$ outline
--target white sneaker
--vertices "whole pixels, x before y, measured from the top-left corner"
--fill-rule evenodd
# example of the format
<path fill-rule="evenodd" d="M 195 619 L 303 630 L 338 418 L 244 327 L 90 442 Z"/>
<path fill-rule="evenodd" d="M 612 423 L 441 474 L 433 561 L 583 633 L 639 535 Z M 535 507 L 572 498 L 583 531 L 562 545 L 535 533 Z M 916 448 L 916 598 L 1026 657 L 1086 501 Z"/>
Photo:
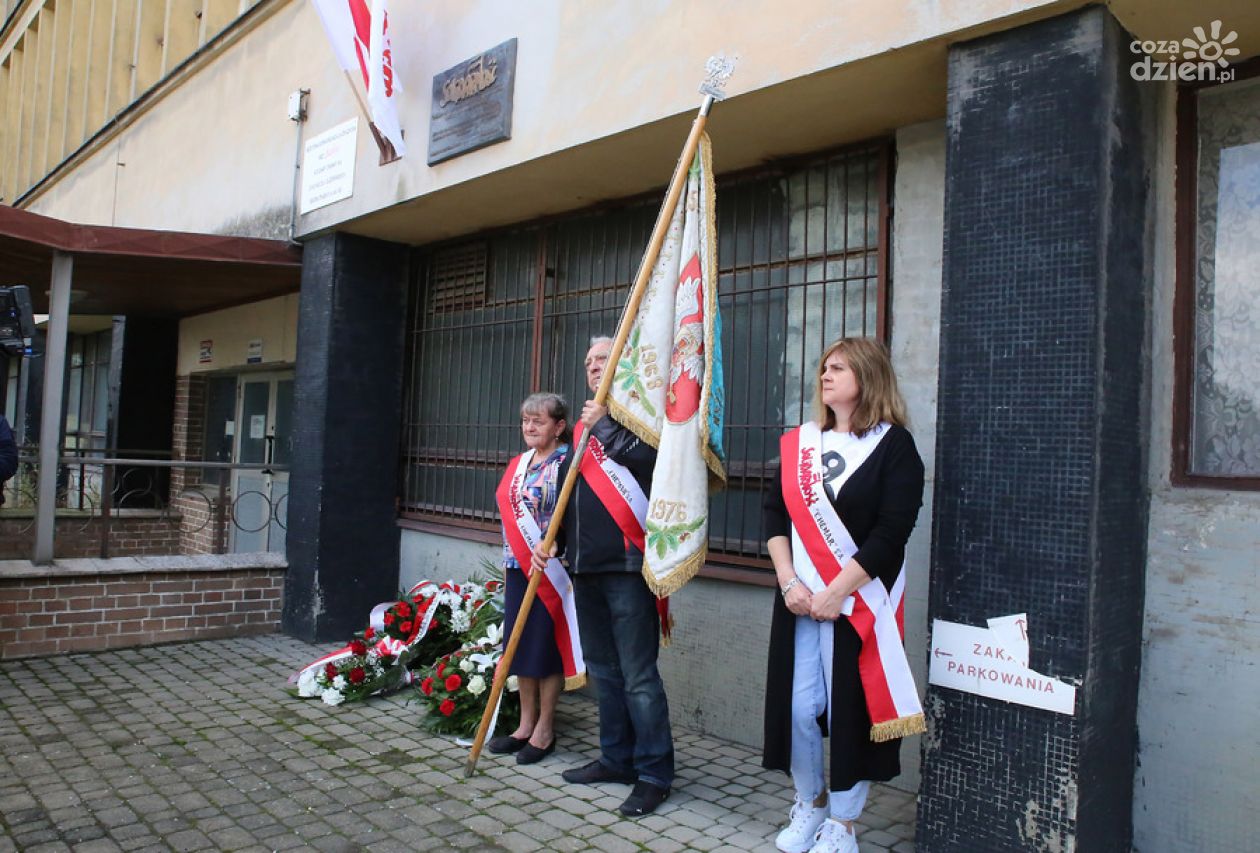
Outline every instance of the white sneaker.
<path fill-rule="evenodd" d="M 855 833 L 844 826 L 841 822 L 828 818 L 818 829 L 815 835 L 813 846 L 809 848 L 808 853 L 859 853 Z"/>
<path fill-rule="evenodd" d="M 802 801 L 797 795 L 789 816 L 789 824 L 776 837 L 776 848 L 784 853 L 808 853 L 814 845 L 816 834 L 828 817 L 828 809 L 826 805 L 816 808 L 808 802 Z"/>

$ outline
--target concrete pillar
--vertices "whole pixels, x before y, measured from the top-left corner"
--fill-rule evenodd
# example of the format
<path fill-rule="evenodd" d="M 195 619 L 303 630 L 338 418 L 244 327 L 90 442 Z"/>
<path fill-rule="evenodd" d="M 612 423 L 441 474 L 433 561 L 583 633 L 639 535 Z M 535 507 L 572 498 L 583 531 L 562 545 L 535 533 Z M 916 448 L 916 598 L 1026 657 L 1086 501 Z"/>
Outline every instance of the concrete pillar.
<path fill-rule="evenodd" d="M 1078 685 L 1076 714 L 1068 716 L 949 689 L 929 687 L 917 844 L 921 851 L 1118 850 L 1129 848 L 1147 517 L 1143 396 L 1147 315 L 1146 176 L 1140 93 L 1129 73 L 1128 37 L 1101 6 L 955 46 L 950 53 L 941 360 L 930 617 L 981 626 L 991 617 L 1027 611 L 1032 669 Z"/>
<path fill-rule="evenodd" d="M 309 641 L 342 641 L 365 626 L 370 608 L 398 592 L 399 532 L 396 523 L 396 506 L 408 252 L 405 246 L 344 234 L 330 234 L 308 242 L 304 249 L 298 329 L 292 468 L 288 506 L 287 556 L 288 561 L 282 622 L 284 631 Z"/>
<path fill-rule="evenodd" d="M 58 460 L 62 451 L 62 430 L 65 422 L 60 415 L 62 411 L 68 331 L 69 308 L 73 273 L 73 256 L 56 250 L 52 259 L 48 328 L 44 357 L 44 375 L 41 425 L 39 432 L 36 533 L 33 562 L 47 564 L 53 562 Z"/>

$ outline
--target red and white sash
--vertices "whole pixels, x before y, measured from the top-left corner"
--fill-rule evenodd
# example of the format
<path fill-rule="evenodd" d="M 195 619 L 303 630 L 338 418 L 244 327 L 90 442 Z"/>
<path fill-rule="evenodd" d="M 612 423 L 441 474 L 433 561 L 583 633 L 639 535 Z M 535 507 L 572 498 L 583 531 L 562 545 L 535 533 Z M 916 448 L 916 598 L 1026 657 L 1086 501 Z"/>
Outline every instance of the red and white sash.
<path fill-rule="evenodd" d="M 582 454 L 580 473 L 596 494 L 627 540 L 638 548 L 641 552 L 645 550 L 645 522 L 648 503 L 648 497 L 630 471 L 624 466 L 608 457 L 602 445 L 593 434 L 586 439 L 586 452 Z M 579 446 L 585 432 L 584 425 L 578 422 L 574 435 L 574 446 Z"/>
<path fill-rule="evenodd" d="M 903 616 L 906 573 L 904 563 L 890 592 L 879 579 L 873 579 L 858 588 L 852 597 L 852 612 L 846 614 L 861 640 L 859 670 L 872 723 L 871 740 L 884 741 L 925 731 L 922 709 L 903 646 Z M 781 437 L 781 485 L 792 524 L 793 562 L 798 577 L 814 592 L 819 592 L 838 576 L 844 564 L 858 552 L 857 545 L 831 504 L 823 478 L 823 435 L 817 423 L 809 422 Z M 830 434 L 828 443 L 838 438 L 836 450 L 846 462 L 842 474 L 831 482 L 835 494 L 872 453 L 888 432 L 888 424 L 881 424 L 862 437 Z"/>
<path fill-rule="evenodd" d="M 645 551 L 645 523 L 649 499 L 629 469 L 607 456 L 601 444 L 592 433 L 586 440 L 586 452 L 581 455 L 580 474 L 592 489 L 621 531 L 626 541 L 634 545 L 641 553 Z M 663 644 L 668 645 L 672 622 L 669 615 L 668 597 L 656 599 Z M 574 431 L 574 446 L 579 447 L 585 432 L 585 425 L 579 422 Z"/>
<path fill-rule="evenodd" d="M 579 635 L 572 582 L 559 560 L 553 557 L 549 561 L 537 589 L 537 596 L 550 615 L 554 626 L 556 644 L 561 658 L 566 689 L 574 689 L 585 684 L 586 672 Z M 496 493 L 496 499 L 502 520 L 507 545 L 527 578 L 532 574 L 531 559 L 534 549 L 545 538 L 524 499 L 523 485 L 528 467 L 535 453 L 531 449 L 510 462 Z M 517 614 L 517 618 L 524 619 L 528 614 Z"/>

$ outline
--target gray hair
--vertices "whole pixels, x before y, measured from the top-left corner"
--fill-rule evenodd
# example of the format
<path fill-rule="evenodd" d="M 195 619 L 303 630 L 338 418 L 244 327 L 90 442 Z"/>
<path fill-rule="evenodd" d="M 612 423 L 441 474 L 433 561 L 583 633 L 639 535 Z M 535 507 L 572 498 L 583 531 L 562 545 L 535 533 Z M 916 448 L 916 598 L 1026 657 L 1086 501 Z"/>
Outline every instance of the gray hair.
<path fill-rule="evenodd" d="M 530 395 L 522 402 L 520 409 L 522 415 L 533 415 L 542 414 L 557 421 L 563 420 L 566 424 L 565 429 L 560 436 L 560 441 L 565 444 L 572 442 L 572 424 L 570 420 L 568 403 L 563 396 L 552 392 L 538 392 Z"/>
<path fill-rule="evenodd" d="M 592 348 L 598 345 L 607 344 L 611 347 L 614 342 L 614 338 L 604 335 L 599 335 L 591 337 L 589 346 Z"/>

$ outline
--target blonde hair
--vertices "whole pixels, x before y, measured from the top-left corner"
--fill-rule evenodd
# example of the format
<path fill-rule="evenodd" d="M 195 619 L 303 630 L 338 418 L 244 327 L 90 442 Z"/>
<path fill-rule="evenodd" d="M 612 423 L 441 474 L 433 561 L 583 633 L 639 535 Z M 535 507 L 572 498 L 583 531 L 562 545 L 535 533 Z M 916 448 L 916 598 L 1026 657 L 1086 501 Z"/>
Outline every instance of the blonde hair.
<path fill-rule="evenodd" d="M 882 421 L 908 428 L 909 421 L 905 403 L 899 389 L 886 346 L 874 338 L 841 338 L 828 345 L 819 360 L 815 375 L 814 392 L 815 420 L 825 432 L 836 426 L 835 414 L 821 401 L 822 379 L 826 361 L 834 354 L 840 353 L 854 374 L 858 387 L 859 397 L 849 423 L 850 431 L 861 438 Z"/>

